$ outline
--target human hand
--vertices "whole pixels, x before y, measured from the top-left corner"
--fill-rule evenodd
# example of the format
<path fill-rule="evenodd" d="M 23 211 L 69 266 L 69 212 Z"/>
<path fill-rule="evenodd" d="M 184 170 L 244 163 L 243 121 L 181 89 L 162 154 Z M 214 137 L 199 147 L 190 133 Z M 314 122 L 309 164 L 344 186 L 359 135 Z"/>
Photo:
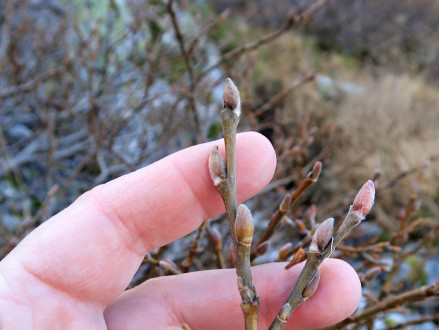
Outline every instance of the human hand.
<path fill-rule="evenodd" d="M 243 329 L 243 320 L 234 269 L 204 271 L 153 279 L 124 292 L 147 252 L 178 239 L 196 229 L 202 221 L 224 211 L 224 205 L 210 179 L 207 163 L 211 148 L 215 143 L 223 150 L 223 142 L 216 141 L 182 150 L 149 166 L 97 187 L 81 196 L 70 206 L 44 223 L 27 236 L 0 264 L 0 329 L 159 329 L 187 324 L 193 329 Z M 349 265 L 339 260 L 329 259 L 322 266 L 320 283 L 316 293 L 294 312 L 286 329 L 313 329 L 333 324 L 349 316 L 358 305 L 361 292 L 357 274 Z M 259 134 L 245 133 L 237 136 L 237 177 L 238 203 L 248 199 L 268 183 L 275 169 L 275 154 L 269 142 Z M 261 300 L 259 320 L 259 329 L 266 329 L 279 310 L 300 272 L 303 263 L 285 271 L 283 262 L 257 266 L 253 271 L 254 282 Z"/>

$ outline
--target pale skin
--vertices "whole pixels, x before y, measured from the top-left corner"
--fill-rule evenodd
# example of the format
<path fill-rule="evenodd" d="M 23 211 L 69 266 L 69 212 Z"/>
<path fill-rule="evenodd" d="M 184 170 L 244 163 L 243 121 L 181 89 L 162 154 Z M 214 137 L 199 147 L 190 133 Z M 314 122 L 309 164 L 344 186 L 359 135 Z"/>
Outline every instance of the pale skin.
<path fill-rule="evenodd" d="M 224 211 L 222 200 L 211 181 L 207 167 L 209 152 L 216 143 L 224 154 L 222 140 L 182 150 L 149 166 L 97 187 L 81 196 L 70 206 L 44 223 L 26 237 L 0 264 L 0 329 L 171 329 L 186 323 L 193 329 L 244 329 L 235 269 L 204 271 L 150 280 L 133 289 L 124 291 L 147 252 L 173 241 L 195 230 L 203 221 Z M 292 315 L 287 329 L 311 329 L 331 325 L 349 316 L 357 308 L 361 294 L 361 287 L 356 272 L 341 260 L 329 259 L 323 265 L 318 291 Z M 245 133 L 237 135 L 237 175 L 238 201 L 242 202 L 254 195 L 270 181 L 276 165 L 275 155 L 271 145 L 263 136 L 255 133 Z M 299 273 L 303 263 L 285 272 L 283 263 L 274 263 L 253 268 L 254 283 L 261 299 L 259 329 L 266 329 L 279 310 Z"/>

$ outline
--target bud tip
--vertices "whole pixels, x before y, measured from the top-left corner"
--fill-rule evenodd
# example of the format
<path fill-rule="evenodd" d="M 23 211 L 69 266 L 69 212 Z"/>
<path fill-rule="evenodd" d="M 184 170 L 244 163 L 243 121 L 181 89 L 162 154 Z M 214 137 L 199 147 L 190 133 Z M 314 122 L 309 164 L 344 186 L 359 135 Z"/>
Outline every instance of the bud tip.
<path fill-rule="evenodd" d="M 357 213 L 362 219 L 368 214 L 372 207 L 374 203 L 375 195 L 375 187 L 373 181 L 368 180 L 362 187 L 356 196 L 353 203 L 353 211 Z"/>
<path fill-rule="evenodd" d="M 208 163 L 211 179 L 212 179 L 215 186 L 218 186 L 221 182 L 223 180 L 226 178 L 225 163 L 223 158 L 218 148 L 218 146 L 214 146 L 211 151 L 210 155 L 209 156 L 209 165 Z"/>
<path fill-rule="evenodd" d="M 235 112 L 238 117 L 240 116 L 241 112 L 241 104 L 239 92 L 238 88 L 236 86 L 232 80 L 233 79 L 227 78 L 225 82 L 224 94 L 223 95 L 224 107 L 229 109 Z"/>
<path fill-rule="evenodd" d="M 238 207 L 236 217 L 235 229 L 237 241 L 242 244 L 247 246 L 251 245 L 253 233 L 253 221 L 251 213 L 247 206 L 241 203 Z"/>
<path fill-rule="evenodd" d="M 331 239 L 332 238 L 334 223 L 334 219 L 332 218 L 328 218 L 322 223 L 318 226 L 316 232 L 314 233 L 310 247 L 310 252 L 323 252 L 326 247 Z"/>

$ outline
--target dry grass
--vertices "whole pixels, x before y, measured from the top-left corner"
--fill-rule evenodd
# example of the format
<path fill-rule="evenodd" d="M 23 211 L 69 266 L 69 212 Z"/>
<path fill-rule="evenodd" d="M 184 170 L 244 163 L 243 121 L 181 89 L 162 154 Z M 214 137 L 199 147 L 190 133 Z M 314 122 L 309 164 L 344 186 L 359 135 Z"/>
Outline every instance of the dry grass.
<path fill-rule="evenodd" d="M 439 92 L 428 86 L 423 78 L 405 75 L 397 76 L 388 74 L 377 78 L 365 75 L 359 76 L 358 81 L 353 81 L 363 88 L 363 93 L 358 95 L 347 95 L 336 112 L 336 124 L 343 128 L 344 135 L 343 142 L 335 155 L 337 161 L 333 163 L 331 171 L 338 174 L 339 180 L 355 181 L 362 177 L 369 177 L 377 167 L 382 170 L 384 182 L 400 172 L 420 164 L 434 154 L 438 153 L 439 130 L 437 129 L 439 121 Z M 427 171 L 427 179 L 422 186 L 423 190 L 431 196 L 437 195 L 438 175 L 437 166 L 433 166 L 431 171 Z M 408 191 L 399 187 L 398 191 Z"/>

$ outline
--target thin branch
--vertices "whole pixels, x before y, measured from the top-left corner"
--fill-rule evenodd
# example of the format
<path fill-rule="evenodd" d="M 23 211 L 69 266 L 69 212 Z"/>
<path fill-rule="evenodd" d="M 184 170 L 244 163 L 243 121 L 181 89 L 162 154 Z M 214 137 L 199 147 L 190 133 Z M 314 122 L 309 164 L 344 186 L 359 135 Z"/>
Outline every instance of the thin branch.
<path fill-rule="evenodd" d="M 209 157 L 209 169 L 211 177 L 224 202 L 233 243 L 239 292 L 241 296 L 241 308 L 243 312 L 246 330 L 257 330 L 259 303 L 259 299 L 252 281 L 250 257 L 250 250 L 253 233 L 253 221 L 250 212 L 246 206 L 241 204 L 238 208 L 236 189 L 236 132 L 241 111 L 241 103 L 238 89 L 229 77 L 226 81 L 224 93 L 223 97 L 224 101 L 224 108 L 221 113 L 225 145 L 226 161 L 226 169 L 224 160 L 216 145 L 213 149 Z"/>
<path fill-rule="evenodd" d="M 283 34 L 288 31 L 294 26 L 306 23 L 313 14 L 319 9 L 328 3 L 333 0 L 319 0 L 310 7 L 303 13 L 301 15 L 297 15 L 293 13 L 289 13 L 287 21 L 281 28 L 277 30 L 272 33 L 265 36 L 258 40 L 243 46 L 235 48 L 222 56 L 218 61 L 207 68 L 200 74 L 199 79 L 205 76 L 210 72 L 215 69 L 227 62 L 231 60 L 237 60 L 246 53 L 256 49 L 265 44 L 269 43 L 273 41 Z"/>
<path fill-rule="evenodd" d="M 226 268 L 224 259 L 223 254 L 222 243 L 222 239 L 221 235 L 217 229 L 215 228 L 211 230 L 209 225 L 207 225 L 205 229 L 206 231 L 207 236 L 214 250 L 216 256 L 217 264 L 217 268 L 222 269 Z"/>
<path fill-rule="evenodd" d="M 426 166 L 430 164 L 432 162 L 439 160 L 439 154 L 435 154 L 428 158 L 429 159 L 423 163 L 407 170 L 402 171 L 396 175 L 386 183 L 380 186 L 378 190 L 383 190 L 388 189 L 394 186 L 400 181 L 406 177 L 408 176 L 424 170 Z"/>
<path fill-rule="evenodd" d="M 225 21 L 228 16 L 230 12 L 230 10 L 229 9 L 225 9 L 214 21 L 208 24 L 194 37 L 189 46 L 188 49 L 187 53 L 188 57 L 192 57 L 193 54 L 201 38 L 209 33 L 210 31 L 219 26 Z"/>
<path fill-rule="evenodd" d="M 184 37 L 182 33 L 177 20 L 175 11 L 173 5 L 174 0 L 169 0 L 167 5 L 167 9 L 170 15 L 172 23 L 181 53 L 184 59 L 185 64 L 188 71 L 190 83 L 189 86 L 189 93 L 188 98 L 189 104 L 193 117 L 194 122 L 198 133 L 197 136 L 197 142 L 205 142 L 205 137 L 201 127 L 200 121 L 197 108 L 194 93 L 195 95 L 196 82 L 194 78 L 194 71 L 191 63 L 191 59 L 189 54 L 186 50 Z"/>
<path fill-rule="evenodd" d="M 257 246 L 270 239 L 275 232 L 279 226 L 281 220 L 288 212 L 294 205 L 302 194 L 312 185 L 317 181 L 321 171 L 321 162 L 317 161 L 312 169 L 304 180 L 299 186 L 293 194 L 287 194 L 284 198 L 278 209 L 271 218 L 269 223 L 262 234 L 254 248 L 251 255 L 252 261 L 256 256 L 256 250 Z"/>
<path fill-rule="evenodd" d="M 310 248 L 307 254 L 307 260 L 304 267 L 286 301 L 282 308 L 270 326 L 270 330 L 276 330 L 283 329 L 294 310 L 307 299 L 312 295 L 309 294 L 310 288 L 314 289 L 311 294 L 315 291 L 315 284 L 314 279 L 318 273 L 320 264 L 328 257 L 332 254 L 335 248 L 350 232 L 354 228 L 361 223 L 362 220 L 370 210 L 373 204 L 375 193 L 374 185 L 372 181 L 368 181 L 361 189 L 357 195 L 344 220 L 332 238 L 333 224 L 333 219 L 328 219 L 321 224 L 317 229 L 313 237 Z"/>
<path fill-rule="evenodd" d="M 202 234 L 206 227 L 208 221 L 204 221 L 199 227 L 197 230 L 196 234 L 190 247 L 189 250 L 188 256 L 182 261 L 181 266 L 183 273 L 185 273 L 189 272 L 192 264 L 192 261 L 199 248 L 199 243 L 202 238 Z"/>
<path fill-rule="evenodd" d="M 325 330 L 335 329 L 339 329 L 351 323 L 355 323 L 369 319 L 379 313 L 384 312 L 388 310 L 404 304 L 417 302 L 425 299 L 432 296 L 439 296 L 439 280 L 434 283 L 428 286 L 424 286 L 402 293 L 398 295 L 389 297 L 379 302 L 374 305 L 354 314 L 354 315 L 341 322 L 329 327 L 325 328 Z"/>
<path fill-rule="evenodd" d="M 291 86 L 284 89 L 275 95 L 267 102 L 255 110 L 253 113 L 254 116 L 259 116 L 270 109 L 274 106 L 279 103 L 288 96 L 288 95 L 302 86 L 306 83 L 311 81 L 314 80 L 315 76 L 313 73 L 306 73 L 295 83 Z"/>
<path fill-rule="evenodd" d="M 388 330 L 399 329 L 403 329 L 409 326 L 417 325 L 422 324 L 428 322 L 433 322 L 437 323 L 439 320 L 439 314 L 434 314 L 436 315 L 427 315 L 411 320 L 405 321 L 402 323 L 398 323 L 391 325 L 386 328 Z"/>

